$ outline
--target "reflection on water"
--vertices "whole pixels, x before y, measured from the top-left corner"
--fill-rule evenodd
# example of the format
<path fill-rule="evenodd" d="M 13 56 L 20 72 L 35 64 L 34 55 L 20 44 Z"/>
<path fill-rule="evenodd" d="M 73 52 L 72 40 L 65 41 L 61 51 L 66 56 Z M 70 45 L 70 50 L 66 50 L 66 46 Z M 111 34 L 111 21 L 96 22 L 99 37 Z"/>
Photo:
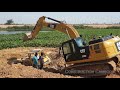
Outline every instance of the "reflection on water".
<path fill-rule="evenodd" d="M 13 34 L 22 33 L 26 33 L 31 31 L 0 31 L 0 34 Z"/>
<path fill-rule="evenodd" d="M 0 31 L 0 34 L 12 34 L 23 33 L 27 33 L 32 31 Z M 43 32 L 50 32 L 48 31 L 40 31 Z"/>

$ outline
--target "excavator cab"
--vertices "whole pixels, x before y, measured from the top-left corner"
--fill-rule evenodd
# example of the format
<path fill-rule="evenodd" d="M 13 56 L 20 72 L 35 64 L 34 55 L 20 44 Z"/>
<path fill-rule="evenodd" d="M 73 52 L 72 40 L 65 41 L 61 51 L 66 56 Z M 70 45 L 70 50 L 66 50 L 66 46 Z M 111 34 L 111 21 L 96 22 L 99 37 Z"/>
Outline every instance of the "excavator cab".
<path fill-rule="evenodd" d="M 79 60 L 83 60 L 88 58 L 90 53 L 89 50 L 89 46 L 86 45 L 84 40 L 80 37 L 73 39 L 67 41 L 61 44 L 63 45 L 61 47 L 63 55 L 66 62 L 69 62 Z"/>

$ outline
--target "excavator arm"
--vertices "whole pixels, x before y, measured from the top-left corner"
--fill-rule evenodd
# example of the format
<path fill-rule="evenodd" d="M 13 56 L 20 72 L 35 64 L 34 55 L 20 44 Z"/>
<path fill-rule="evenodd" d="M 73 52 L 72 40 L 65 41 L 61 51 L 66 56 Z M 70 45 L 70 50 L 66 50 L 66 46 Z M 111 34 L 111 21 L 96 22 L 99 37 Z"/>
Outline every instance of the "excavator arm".
<path fill-rule="evenodd" d="M 41 16 L 43 17 L 40 17 L 35 26 L 32 32 L 28 33 L 26 33 L 23 39 L 24 41 L 34 39 L 35 37 L 43 27 L 43 26 L 46 27 L 53 28 L 51 29 L 57 30 L 68 35 L 70 39 L 76 38 L 80 36 L 79 35 L 75 28 L 70 25 L 64 23 L 60 21 L 53 19 L 49 17 Z M 53 21 L 58 22 L 56 23 L 50 23 L 45 21 L 46 18 Z"/>

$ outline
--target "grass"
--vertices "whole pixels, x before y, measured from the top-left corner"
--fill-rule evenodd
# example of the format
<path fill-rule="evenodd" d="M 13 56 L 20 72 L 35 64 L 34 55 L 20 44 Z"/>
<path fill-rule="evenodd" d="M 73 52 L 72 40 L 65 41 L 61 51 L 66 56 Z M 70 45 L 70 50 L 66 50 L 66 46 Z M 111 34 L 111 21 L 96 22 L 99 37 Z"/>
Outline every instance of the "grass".
<path fill-rule="evenodd" d="M 22 32 L 22 34 L 4 35 L 0 35 L 0 49 L 10 48 L 21 47 L 36 47 L 40 46 L 45 47 L 56 47 L 60 46 L 62 42 L 69 40 L 68 36 L 63 33 L 57 31 L 54 31 L 50 32 L 40 32 L 35 39 L 25 42 L 24 43 L 22 39 L 24 35 Z M 79 34 L 83 35 L 83 37 L 87 42 L 94 36 L 98 37 L 99 36 L 105 36 L 111 34 L 109 33 L 113 33 L 113 35 L 117 35 L 120 36 L 120 29 L 78 29 L 76 30 L 80 33 Z"/>

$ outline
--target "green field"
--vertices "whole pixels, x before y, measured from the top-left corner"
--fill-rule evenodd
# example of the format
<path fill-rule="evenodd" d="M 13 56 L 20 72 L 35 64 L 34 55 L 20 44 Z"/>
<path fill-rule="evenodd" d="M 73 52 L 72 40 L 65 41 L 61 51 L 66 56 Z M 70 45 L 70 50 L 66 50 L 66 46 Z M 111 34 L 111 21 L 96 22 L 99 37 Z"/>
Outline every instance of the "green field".
<path fill-rule="evenodd" d="M 21 47 L 35 47 L 39 46 L 46 47 L 56 47 L 60 46 L 61 43 L 67 40 L 69 40 L 68 36 L 66 34 L 56 31 L 52 31 L 50 32 L 40 32 L 35 39 L 31 40 L 32 41 L 23 42 L 22 37 L 23 39 L 24 34 L 23 33 L 21 34 L 5 35 L 0 35 L 0 49 L 10 48 Z M 78 34 L 82 34 L 84 39 L 88 42 L 93 36 L 105 36 L 111 34 L 109 33 L 113 33 L 113 35 L 116 35 L 120 36 L 120 29 L 78 29 L 76 30 L 80 33 Z"/>

